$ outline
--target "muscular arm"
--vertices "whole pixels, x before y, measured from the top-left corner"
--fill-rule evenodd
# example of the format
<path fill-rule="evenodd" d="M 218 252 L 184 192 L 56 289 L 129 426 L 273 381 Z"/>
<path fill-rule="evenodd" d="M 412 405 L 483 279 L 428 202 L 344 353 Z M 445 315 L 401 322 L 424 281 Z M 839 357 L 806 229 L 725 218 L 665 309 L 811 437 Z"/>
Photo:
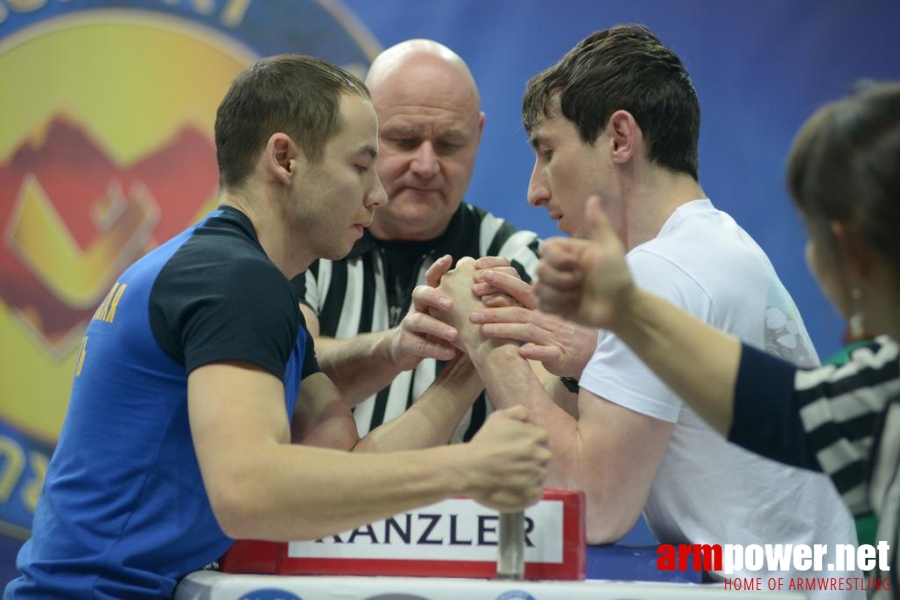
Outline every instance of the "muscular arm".
<path fill-rule="evenodd" d="M 639 414 L 598 397 L 585 390 L 580 391 L 577 402 L 578 417 L 575 418 L 551 399 L 532 375 L 526 362 L 520 357 L 515 344 L 506 344 L 498 348 L 478 350 L 473 358 L 496 405 L 501 408 L 522 404 L 529 408 L 535 422 L 548 431 L 550 448 L 553 455 L 546 485 L 585 490 L 587 503 L 587 541 L 594 544 L 615 542 L 627 533 L 637 520 L 646 502 L 653 478 L 664 455 L 672 430 L 672 424 Z"/>
<path fill-rule="evenodd" d="M 644 416 L 604 400 L 584 390 L 579 394 L 576 418 L 554 402 L 533 373 L 514 342 L 482 337 L 477 326 L 468 322 L 468 313 L 479 308 L 467 286 L 465 266 L 461 266 L 442 281 L 441 288 L 453 297 L 455 310 L 441 315 L 460 331 L 460 339 L 470 356 L 496 405 L 500 407 L 523 405 L 529 408 L 534 420 L 548 431 L 550 448 L 553 455 L 548 476 L 548 485 L 585 490 L 587 497 L 588 540 L 592 543 L 612 542 L 622 537 L 632 526 L 642 510 L 657 468 L 664 454 L 672 428 L 670 423 Z"/>
<path fill-rule="evenodd" d="M 498 510 L 518 510 L 538 499 L 549 453 L 541 447 L 546 435 L 538 428 L 525 423 L 525 411 L 495 413 L 478 436 L 469 444 L 384 454 L 354 453 L 290 443 L 290 428 L 284 408 L 284 391 L 280 380 L 267 371 L 243 362 L 209 364 L 193 371 L 188 378 L 188 403 L 191 431 L 207 495 L 220 526 L 230 537 L 284 541 L 316 538 L 342 531 L 456 494 L 466 494 Z"/>
<path fill-rule="evenodd" d="M 385 517 L 419 505 L 435 501 L 449 494 L 465 492 L 466 482 L 459 469 L 464 469 L 465 457 L 449 454 L 446 448 L 392 455 L 367 454 L 358 456 L 335 450 L 290 444 L 290 434 L 283 403 L 284 393 L 280 380 L 269 373 L 246 363 L 218 363 L 196 369 L 189 377 L 188 401 L 191 429 L 206 489 L 220 526 L 231 537 L 275 540 L 312 539 Z M 438 468 L 441 461 L 449 461 L 450 468 Z"/>
<path fill-rule="evenodd" d="M 345 402 L 354 406 L 389 385 L 400 372 L 414 368 L 425 357 L 451 361 L 456 354 L 451 344 L 458 336 L 457 332 L 429 315 L 428 308 L 440 306 L 444 298 L 433 289 L 417 295 L 407 314 L 398 326 L 384 331 L 360 334 L 351 338 L 339 339 L 322 336 L 318 317 L 309 307 L 300 303 L 309 330 L 316 340 L 316 350 L 320 367 L 339 388 Z M 436 260 L 426 273 L 426 283 L 432 289 L 451 265 L 452 259 L 448 254 Z"/>
<path fill-rule="evenodd" d="M 308 330 L 315 339 L 317 357 L 322 370 L 338 387 L 344 399 L 349 405 L 354 406 L 387 386 L 404 369 L 392 359 L 389 349 L 392 330 L 359 335 L 345 339 L 338 339 L 321 336 L 318 316 L 308 307 L 301 303 L 301 310 L 306 320 Z"/>
<path fill-rule="evenodd" d="M 459 422 L 483 389 L 476 371 L 467 357 L 461 356 L 447 364 L 433 383 L 411 407 L 401 415 L 373 430 L 361 440 L 358 436 L 356 424 L 346 404 L 341 400 L 340 392 L 322 372 L 309 376 L 303 382 L 292 425 L 293 442 L 357 452 L 384 452 L 425 448 L 448 443 Z"/>
<path fill-rule="evenodd" d="M 476 370 L 467 356 L 462 355 L 446 364 L 433 383 L 403 414 L 371 431 L 356 447 L 356 451 L 381 452 L 402 448 L 407 449 L 422 448 L 448 443 L 463 417 L 483 390 L 483 386 Z"/>

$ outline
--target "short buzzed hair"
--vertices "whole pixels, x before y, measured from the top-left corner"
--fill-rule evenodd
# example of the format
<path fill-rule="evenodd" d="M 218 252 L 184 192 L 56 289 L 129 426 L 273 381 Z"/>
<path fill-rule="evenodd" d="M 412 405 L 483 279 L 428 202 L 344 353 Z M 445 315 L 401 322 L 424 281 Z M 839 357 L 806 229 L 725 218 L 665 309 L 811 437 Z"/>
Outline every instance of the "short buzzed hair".
<path fill-rule="evenodd" d="M 218 108 L 215 125 L 215 136 L 220 188 L 234 188 L 242 185 L 253 169 L 254 163 L 271 135 L 278 132 L 286 133 L 302 149 L 310 163 L 317 164 L 322 160 L 326 142 L 340 130 L 340 94 L 355 94 L 369 100 L 369 92 L 363 82 L 347 71 L 319 58 L 287 54 L 263 59 L 238 75 Z"/>

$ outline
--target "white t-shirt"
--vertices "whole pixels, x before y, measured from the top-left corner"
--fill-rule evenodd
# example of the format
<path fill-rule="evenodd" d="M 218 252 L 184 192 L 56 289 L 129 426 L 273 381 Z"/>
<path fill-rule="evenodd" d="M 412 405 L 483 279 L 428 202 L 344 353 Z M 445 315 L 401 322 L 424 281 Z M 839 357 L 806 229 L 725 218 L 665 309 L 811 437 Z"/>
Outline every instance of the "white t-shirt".
<path fill-rule="evenodd" d="M 783 465 L 751 453 L 728 442 L 713 431 L 612 334 L 601 332 L 595 353 L 580 379 L 580 386 L 598 396 L 639 413 L 675 424 L 667 450 L 654 479 L 643 514 L 652 532 L 661 543 L 724 544 L 828 544 L 829 556 L 822 564 L 834 563 L 835 544 L 857 544 L 857 539 L 851 515 L 826 476 Z M 627 260 L 637 284 L 750 345 L 763 349 L 801 366 L 816 366 L 818 359 L 796 307 L 763 251 L 729 215 L 715 209 L 709 200 L 695 200 L 679 207 L 664 225 L 657 237 L 629 251 Z M 738 571 L 732 577 L 780 577 L 813 577 L 861 576 L 859 570 L 854 573 L 795 571 Z M 865 593 L 833 591 L 809 593 L 816 599 L 863 598 Z"/>

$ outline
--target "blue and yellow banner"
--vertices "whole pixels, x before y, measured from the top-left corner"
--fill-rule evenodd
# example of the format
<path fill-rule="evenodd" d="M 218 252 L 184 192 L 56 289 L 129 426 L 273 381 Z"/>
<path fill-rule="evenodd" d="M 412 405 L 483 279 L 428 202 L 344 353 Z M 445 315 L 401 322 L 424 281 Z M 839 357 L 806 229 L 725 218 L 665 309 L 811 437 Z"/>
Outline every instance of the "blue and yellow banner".
<path fill-rule="evenodd" d="M 217 173 L 213 127 L 216 108 L 235 75 L 261 56 L 290 52 L 320 56 L 362 74 L 378 49 L 372 37 L 339 5 L 331 1 L 291 0 L 98 1 L 0 0 L 0 331 L 3 351 L 0 379 L 0 534 L 26 538 L 47 465 L 64 419 L 79 342 L 86 324 L 119 274 L 135 259 L 180 231 L 216 205 Z"/>

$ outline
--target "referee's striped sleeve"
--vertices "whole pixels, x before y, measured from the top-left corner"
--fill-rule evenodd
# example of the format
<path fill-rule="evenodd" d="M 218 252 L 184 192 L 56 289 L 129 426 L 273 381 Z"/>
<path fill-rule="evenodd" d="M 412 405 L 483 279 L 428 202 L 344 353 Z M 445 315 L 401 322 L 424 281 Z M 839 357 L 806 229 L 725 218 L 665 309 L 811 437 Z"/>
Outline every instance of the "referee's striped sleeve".
<path fill-rule="evenodd" d="M 487 213 L 482 215 L 479 228 L 479 247 L 481 256 L 499 256 L 507 258 L 523 280 L 530 283 L 536 279 L 536 268 L 539 261 L 539 248 L 540 240 L 534 232 L 523 230 L 519 230 L 503 219 Z"/>

